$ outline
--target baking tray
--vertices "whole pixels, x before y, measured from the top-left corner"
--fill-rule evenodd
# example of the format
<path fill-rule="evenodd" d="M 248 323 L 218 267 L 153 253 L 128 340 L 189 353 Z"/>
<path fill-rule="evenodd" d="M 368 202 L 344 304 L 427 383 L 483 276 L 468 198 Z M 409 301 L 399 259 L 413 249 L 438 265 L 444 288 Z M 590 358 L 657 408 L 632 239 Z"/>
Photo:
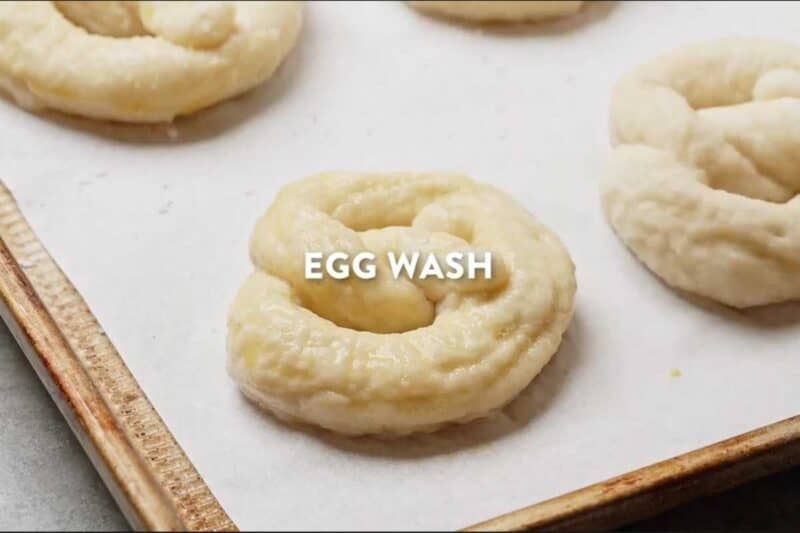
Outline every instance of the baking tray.
<path fill-rule="evenodd" d="M 695 450 L 800 413 L 799 305 L 737 311 L 688 300 L 660 283 L 628 253 L 602 219 L 596 182 L 609 153 L 606 111 L 613 83 L 633 66 L 679 44 L 719 36 L 751 34 L 796 40 L 797 3 L 593 3 L 569 20 L 518 31 L 477 30 L 420 15 L 399 3 L 309 3 L 300 43 L 273 80 L 249 94 L 168 126 L 134 127 L 70 118 L 54 113 L 32 116 L 5 102 L 0 107 L 0 153 L 5 181 L 35 232 L 73 283 L 69 286 L 6 200 L 6 312 L 16 333 L 54 391 L 72 402 L 61 402 L 133 524 L 145 528 L 179 528 L 309 529 L 455 529 L 537 502 L 550 501 L 484 527 L 609 525 L 795 462 L 796 421 L 702 451 Z M 282 425 L 245 402 L 225 373 L 225 315 L 236 289 L 250 270 L 246 245 L 254 223 L 282 184 L 325 169 L 463 171 L 509 193 L 562 237 L 577 266 L 577 312 L 558 353 L 534 383 L 496 417 L 406 441 L 379 443 Z M 691 455 L 575 493 L 576 489 L 687 452 Z"/>
<path fill-rule="evenodd" d="M 30 229 L 5 186 L 0 184 L 0 293 L 2 297 L 1 315 L 131 525 L 139 530 L 231 530 L 232 524 L 145 395 L 81 297 Z"/>
<path fill-rule="evenodd" d="M 0 186 L 0 314 L 106 484 L 118 505 L 135 530 L 237 530 L 137 383 L 88 306 L 31 230 L 7 188 Z M 509 530 L 603 530 L 658 513 L 699 496 L 716 492 L 800 464 L 800 415 L 709 446 L 468 527 L 474 531 Z"/>

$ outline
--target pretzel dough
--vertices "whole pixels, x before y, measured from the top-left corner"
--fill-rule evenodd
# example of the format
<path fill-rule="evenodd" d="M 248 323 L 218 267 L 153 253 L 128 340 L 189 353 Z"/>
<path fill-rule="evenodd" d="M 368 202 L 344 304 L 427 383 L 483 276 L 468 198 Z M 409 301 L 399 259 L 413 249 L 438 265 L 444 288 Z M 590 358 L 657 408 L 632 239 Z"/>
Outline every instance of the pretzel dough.
<path fill-rule="evenodd" d="M 246 91 L 270 77 L 295 43 L 301 24 L 301 5 L 296 2 L 0 2 L 0 86 L 12 94 L 20 105 L 33 109 L 50 108 L 95 118 L 134 122 L 159 122 L 196 111 Z"/>
<path fill-rule="evenodd" d="M 620 82 L 611 101 L 611 120 L 615 149 L 601 185 L 602 199 L 607 217 L 622 240 L 650 268 L 669 284 L 738 308 L 800 299 L 800 110 L 800 48 L 774 41 L 736 38 L 688 46 L 669 53 L 634 71 Z"/>
<path fill-rule="evenodd" d="M 246 396 L 282 418 L 309 422 L 344 434 L 400 434 L 433 430 L 447 422 L 464 422 L 481 417 L 511 401 L 534 378 L 554 354 L 572 317 L 575 283 L 573 264 L 558 238 L 508 196 L 463 176 L 423 174 L 333 174 L 316 175 L 284 188 L 255 228 L 250 247 L 256 269 L 239 291 L 229 316 L 229 371 Z M 378 263 L 378 279 L 305 280 L 303 266 L 304 251 L 343 252 L 371 251 L 380 257 L 386 250 L 438 252 L 469 250 L 493 251 L 496 275 L 490 280 L 394 279 L 384 263 Z"/>
<path fill-rule="evenodd" d="M 464 20 L 476 22 L 502 22 L 535 21 L 550 19 L 574 14 L 579 10 L 583 2 L 566 0 L 516 1 L 420 1 L 409 2 L 412 6 L 422 11 L 438 15 L 442 15 Z"/>

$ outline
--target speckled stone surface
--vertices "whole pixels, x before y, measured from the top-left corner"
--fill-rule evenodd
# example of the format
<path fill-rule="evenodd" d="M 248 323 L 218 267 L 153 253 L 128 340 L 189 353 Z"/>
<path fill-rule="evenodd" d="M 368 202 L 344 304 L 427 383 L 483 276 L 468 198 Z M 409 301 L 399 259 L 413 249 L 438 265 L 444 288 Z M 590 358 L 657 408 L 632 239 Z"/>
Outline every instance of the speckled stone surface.
<path fill-rule="evenodd" d="M 6 327 L 0 323 L 0 431 L 0 530 L 129 530 L 128 525 L 66 423 Z"/>
<path fill-rule="evenodd" d="M 93 530 L 116 531 L 129 530 L 128 525 L 65 422 L 5 326 L 0 324 L 0 452 L 0 530 Z M 627 526 L 626 531 L 705 531 L 754 530 L 771 531 L 800 530 L 800 468 L 738 488 L 725 494 L 702 499 L 648 520 Z"/>

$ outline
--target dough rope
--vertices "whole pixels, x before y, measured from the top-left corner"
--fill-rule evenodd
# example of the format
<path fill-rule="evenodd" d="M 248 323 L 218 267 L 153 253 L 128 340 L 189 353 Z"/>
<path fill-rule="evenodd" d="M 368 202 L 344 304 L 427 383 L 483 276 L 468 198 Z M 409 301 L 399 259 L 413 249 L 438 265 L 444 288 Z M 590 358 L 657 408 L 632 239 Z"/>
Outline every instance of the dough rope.
<path fill-rule="evenodd" d="M 476 22 L 516 22 L 545 20 L 575 14 L 584 2 L 567 0 L 511 1 L 494 0 L 482 1 L 437 1 L 420 0 L 409 2 L 413 7 L 423 12 Z"/>
<path fill-rule="evenodd" d="M 228 369 L 246 396 L 283 419 L 304 421 L 346 434 L 402 434 L 434 430 L 446 422 L 464 422 L 484 416 L 507 403 L 532 381 L 557 350 L 572 315 L 575 289 L 574 267 L 560 240 L 507 195 L 463 176 L 424 174 L 357 174 L 336 173 L 314 176 L 283 188 L 265 215 L 258 221 L 251 242 L 251 255 L 256 269 L 240 289 L 229 316 Z M 388 250 L 442 253 L 455 250 L 492 251 L 495 274 L 492 279 L 452 280 L 393 278 L 379 258 Z M 371 251 L 378 257 L 377 279 L 305 280 L 303 266 L 304 251 Z"/>
<path fill-rule="evenodd" d="M 767 40 L 735 38 L 687 46 L 660 57 L 624 78 L 614 91 L 611 108 L 611 127 L 615 148 L 601 184 L 602 199 L 607 218 L 621 239 L 648 267 L 671 285 L 739 308 L 800 299 L 800 101 L 800 47 Z"/>
<path fill-rule="evenodd" d="M 270 77 L 294 45 L 301 25 L 302 11 L 298 2 L 0 2 L 0 86 L 12 94 L 21 106 L 32 109 L 51 108 L 88 117 L 133 122 L 171 121 L 174 117 L 191 113 L 246 91 Z"/>

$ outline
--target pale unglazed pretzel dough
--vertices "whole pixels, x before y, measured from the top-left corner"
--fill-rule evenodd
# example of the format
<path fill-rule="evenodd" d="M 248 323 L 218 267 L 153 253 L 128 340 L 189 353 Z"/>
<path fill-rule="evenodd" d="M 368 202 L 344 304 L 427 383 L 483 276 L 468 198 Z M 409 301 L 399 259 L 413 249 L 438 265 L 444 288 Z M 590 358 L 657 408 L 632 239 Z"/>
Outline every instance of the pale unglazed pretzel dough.
<path fill-rule="evenodd" d="M 299 2 L 0 2 L 0 86 L 12 94 L 20 105 L 33 109 L 51 108 L 88 117 L 133 122 L 162 122 L 193 112 L 246 91 L 270 77 L 294 45 L 301 26 L 302 8 Z"/>
<path fill-rule="evenodd" d="M 574 14 L 579 10 L 583 2 L 566 0 L 518 1 L 491 1 L 434 1 L 420 0 L 409 2 L 412 6 L 424 12 L 477 22 L 516 22 L 545 20 Z"/>
<path fill-rule="evenodd" d="M 800 88 L 800 47 L 767 40 L 732 38 L 683 47 L 642 66 L 621 81 L 614 92 L 611 108 L 612 135 L 616 146 L 601 184 L 602 199 L 607 217 L 621 239 L 652 270 L 672 286 L 739 308 L 800 299 Z"/>
<path fill-rule="evenodd" d="M 251 256 L 257 268 L 240 289 L 229 316 L 228 369 L 246 396 L 281 418 L 307 422 L 346 434 L 404 434 L 435 429 L 448 422 L 464 422 L 484 416 L 507 403 L 532 381 L 557 350 L 571 317 L 576 286 L 573 264 L 558 238 L 507 195 L 463 176 L 432 174 L 365 174 L 331 173 L 314 176 L 283 188 L 256 227 L 251 242 Z M 490 280 L 393 279 L 385 263 L 386 251 L 402 252 L 492 251 L 495 276 Z M 305 280 L 303 251 L 346 252 L 370 251 L 378 255 L 378 279 Z"/>

